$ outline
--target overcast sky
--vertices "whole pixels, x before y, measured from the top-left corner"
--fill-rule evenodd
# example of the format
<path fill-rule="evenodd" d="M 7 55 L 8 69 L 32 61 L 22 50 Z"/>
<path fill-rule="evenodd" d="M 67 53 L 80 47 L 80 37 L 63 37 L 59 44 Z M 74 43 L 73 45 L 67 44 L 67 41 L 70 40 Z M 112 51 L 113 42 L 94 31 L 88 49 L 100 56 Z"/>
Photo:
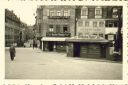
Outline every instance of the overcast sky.
<path fill-rule="evenodd" d="M 14 10 L 13 11 L 19 18 L 20 16 L 21 21 L 25 22 L 27 25 L 34 25 L 35 23 L 35 15 L 33 14 L 36 14 L 37 5 L 20 5 L 16 6 L 12 5 L 14 6 L 10 6 L 6 7 L 10 10 Z"/>

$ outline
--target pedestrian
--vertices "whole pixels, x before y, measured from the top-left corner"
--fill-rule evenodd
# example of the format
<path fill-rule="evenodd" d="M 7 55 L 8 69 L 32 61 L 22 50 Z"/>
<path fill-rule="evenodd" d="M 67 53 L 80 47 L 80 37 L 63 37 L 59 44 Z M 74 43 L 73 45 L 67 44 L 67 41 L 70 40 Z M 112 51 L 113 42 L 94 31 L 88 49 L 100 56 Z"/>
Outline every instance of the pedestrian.
<path fill-rule="evenodd" d="M 9 50 L 10 52 L 10 57 L 13 62 L 15 55 L 16 51 L 14 45 L 11 45 Z"/>
<path fill-rule="evenodd" d="M 36 43 L 34 39 L 33 42 L 33 50 L 36 46 Z"/>

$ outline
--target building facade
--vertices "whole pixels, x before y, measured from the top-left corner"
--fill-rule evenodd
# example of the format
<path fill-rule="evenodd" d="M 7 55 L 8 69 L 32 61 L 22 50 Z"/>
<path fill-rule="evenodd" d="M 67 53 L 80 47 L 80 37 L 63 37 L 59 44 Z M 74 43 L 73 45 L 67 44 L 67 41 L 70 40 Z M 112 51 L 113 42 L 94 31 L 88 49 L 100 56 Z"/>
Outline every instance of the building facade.
<path fill-rule="evenodd" d="M 37 22 L 38 33 L 41 33 L 42 38 L 43 37 L 47 37 L 45 36 L 50 37 L 50 36 L 52 37 L 56 37 L 54 36 L 58 37 L 61 36 L 59 37 L 63 36 L 61 37 L 70 36 L 74 36 L 74 31 L 75 27 L 74 22 L 75 24 L 75 7 L 73 6 L 40 6 L 37 10 L 37 17 L 36 17 L 37 19 L 36 24 Z"/>
<path fill-rule="evenodd" d="M 19 38 L 20 28 L 20 19 L 13 13 L 14 12 L 7 9 L 5 9 L 5 46 L 9 46 L 14 43 L 18 43 L 17 42 Z"/>
<path fill-rule="evenodd" d="M 110 34 L 115 34 L 117 32 L 118 28 L 118 17 L 116 13 L 114 12 L 117 12 L 119 7 L 118 5 L 118 7 L 114 6 L 82 6 L 81 9 L 81 15 L 80 19 L 77 20 L 77 35 L 79 36 L 92 35 L 96 35 L 102 37 L 106 38 L 105 37 L 105 35 Z"/>
<path fill-rule="evenodd" d="M 20 18 L 18 18 L 16 14 L 14 12 L 7 9 L 5 9 L 5 46 L 10 46 L 11 44 L 15 44 L 17 46 L 23 46 L 23 43 L 28 40 L 27 34 L 29 34 L 27 32 L 29 31 L 28 28 L 27 24 L 21 21 Z"/>
<path fill-rule="evenodd" d="M 55 42 L 51 42 L 47 41 L 43 43 L 43 47 L 50 48 L 48 47 L 53 47 L 49 49 L 53 50 L 53 48 L 59 48 L 57 49 L 61 48 L 64 49 L 65 47 L 65 42 L 63 42 L 62 38 L 69 37 L 75 36 L 75 23 L 74 25 L 75 21 L 75 6 L 55 6 L 49 5 L 51 6 L 40 6 L 37 10 L 36 22 L 37 26 L 36 26 L 38 30 L 37 31 L 39 36 L 47 38 L 52 37 L 58 37 L 56 38 L 52 38 L 56 40 L 52 40 Z M 59 39 L 60 41 L 57 40 L 57 38 L 60 38 L 62 39 Z"/>
<path fill-rule="evenodd" d="M 107 39 L 109 34 L 113 34 L 112 37 L 114 37 L 114 36 L 118 30 L 119 25 L 118 10 L 119 9 L 123 7 L 119 6 L 40 6 L 37 10 L 37 22 L 35 23 L 39 23 L 38 28 L 39 26 L 39 32 L 43 38 L 42 37 L 43 50 L 47 50 L 52 51 L 56 50 L 59 48 L 61 48 L 67 50 L 67 55 L 77 57 L 75 56 L 83 57 L 87 57 L 94 58 L 92 57 L 99 58 L 107 58 L 109 57 L 109 53 L 110 41 L 106 40 Z M 111 40 L 114 41 L 114 38 Z M 97 56 L 97 57 L 94 56 L 98 55 Z"/>

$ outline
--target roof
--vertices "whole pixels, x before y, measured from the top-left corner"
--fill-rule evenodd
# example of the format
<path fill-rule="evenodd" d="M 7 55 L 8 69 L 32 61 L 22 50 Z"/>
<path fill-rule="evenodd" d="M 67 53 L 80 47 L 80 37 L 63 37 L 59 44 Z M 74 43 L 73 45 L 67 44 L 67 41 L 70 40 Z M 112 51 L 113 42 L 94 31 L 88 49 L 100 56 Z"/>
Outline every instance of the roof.
<path fill-rule="evenodd" d="M 67 37 L 66 42 L 78 42 L 91 43 L 108 43 L 109 41 L 105 39 L 101 38 L 103 39 L 92 39 L 80 38 L 68 38 Z"/>
<path fill-rule="evenodd" d="M 15 21 L 18 22 L 20 22 L 20 20 L 14 12 L 7 9 L 5 9 L 5 17 Z"/>

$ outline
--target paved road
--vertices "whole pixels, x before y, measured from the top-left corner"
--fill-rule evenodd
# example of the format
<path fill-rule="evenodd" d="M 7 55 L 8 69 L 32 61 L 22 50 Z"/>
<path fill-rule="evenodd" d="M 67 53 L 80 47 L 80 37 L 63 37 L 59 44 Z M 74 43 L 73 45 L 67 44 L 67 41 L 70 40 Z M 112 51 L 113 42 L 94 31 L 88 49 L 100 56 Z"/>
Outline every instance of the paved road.
<path fill-rule="evenodd" d="M 121 63 L 117 63 L 105 60 L 90 59 L 82 58 L 66 57 L 66 53 L 48 52 L 42 52 L 42 51 L 38 49 L 26 48 L 16 48 L 17 53 L 16 56 L 15 60 L 13 62 L 10 60 L 9 53 L 8 49 L 6 49 L 5 66 L 5 78 L 8 79 L 114 79 L 114 80 L 118 79 L 122 79 L 122 65 Z"/>

